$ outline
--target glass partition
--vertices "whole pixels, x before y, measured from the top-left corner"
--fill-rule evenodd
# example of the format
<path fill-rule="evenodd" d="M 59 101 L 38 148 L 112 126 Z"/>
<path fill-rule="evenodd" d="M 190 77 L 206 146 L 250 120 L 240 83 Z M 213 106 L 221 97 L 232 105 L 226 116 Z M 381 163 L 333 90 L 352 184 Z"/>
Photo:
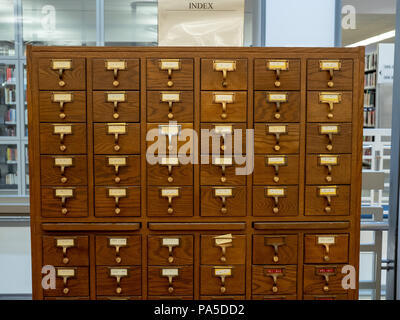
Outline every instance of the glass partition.
<path fill-rule="evenodd" d="M 14 5 L 14 0 L 0 0 L 0 56 L 15 56 L 15 26 Z"/>

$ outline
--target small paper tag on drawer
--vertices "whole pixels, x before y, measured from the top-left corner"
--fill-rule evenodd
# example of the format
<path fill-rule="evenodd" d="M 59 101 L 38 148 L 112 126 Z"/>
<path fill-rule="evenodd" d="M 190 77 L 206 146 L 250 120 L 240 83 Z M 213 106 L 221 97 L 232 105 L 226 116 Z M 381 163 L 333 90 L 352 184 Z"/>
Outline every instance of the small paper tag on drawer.
<path fill-rule="evenodd" d="M 175 197 L 179 196 L 179 189 L 177 188 L 165 188 L 161 189 L 161 196 L 164 197 Z"/>
<path fill-rule="evenodd" d="M 179 135 L 179 134 L 181 130 L 181 125 L 159 125 L 159 129 L 161 134 L 163 135 L 170 136 L 175 136 Z"/>
<path fill-rule="evenodd" d="M 284 156 L 273 156 L 271 157 L 267 156 L 267 165 L 286 165 L 287 161 L 287 158 Z"/>
<path fill-rule="evenodd" d="M 220 268 L 216 267 L 215 269 L 214 267 L 214 275 L 217 276 L 231 276 L 232 274 L 232 268 Z"/>
<path fill-rule="evenodd" d="M 265 273 L 269 275 L 282 275 L 284 274 L 284 270 L 286 269 L 282 268 L 265 268 Z"/>
<path fill-rule="evenodd" d="M 233 103 L 234 101 L 234 93 L 214 93 L 213 96 L 214 103 Z"/>
<path fill-rule="evenodd" d="M 63 269 L 59 268 L 61 269 L 57 269 L 57 276 L 60 277 L 74 277 L 75 275 L 75 269 L 69 269 L 61 268 Z"/>
<path fill-rule="evenodd" d="M 161 92 L 161 101 L 164 102 L 179 102 L 180 100 L 180 92 Z"/>
<path fill-rule="evenodd" d="M 320 128 L 320 133 L 323 134 L 331 134 L 329 133 L 337 134 L 339 131 L 339 126 L 337 125 L 321 125 Z"/>
<path fill-rule="evenodd" d="M 340 60 L 320 60 L 320 69 L 323 70 L 340 70 L 341 66 L 341 64 Z"/>
<path fill-rule="evenodd" d="M 287 126 L 285 125 L 267 125 L 267 129 L 268 133 L 273 133 L 271 134 L 280 133 L 286 133 L 287 131 Z"/>
<path fill-rule="evenodd" d="M 125 166 L 126 164 L 126 157 L 109 157 L 108 160 L 108 165 L 113 166 L 117 166 L 115 165 L 121 166 Z"/>
<path fill-rule="evenodd" d="M 127 246 L 127 238 L 109 238 L 108 241 L 109 242 L 109 246 L 116 246 L 120 247 L 123 246 Z"/>
<path fill-rule="evenodd" d="M 335 244 L 335 236 L 318 236 L 317 239 L 318 244 L 323 244 L 321 245 L 330 244 Z"/>
<path fill-rule="evenodd" d="M 68 167 L 73 165 L 73 158 L 54 158 L 54 162 L 55 166 L 59 166 Z"/>
<path fill-rule="evenodd" d="M 122 188 L 110 188 L 112 189 L 108 189 L 108 193 L 109 197 L 126 197 L 126 189 Z"/>
<path fill-rule="evenodd" d="M 337 165 L 338 163 L 338 156 L 323 155 L 319 155 L 319 161 L 320 165 Z"/>
<path fill-rule="evenodd" d="M 69 239 L 56 239 L 56 246 L 59 247 L 74 247 L 75 245 L 75 239 L 71 238 Z"/>
<path fill-rule="evenodd" d="M 58 197 L 72 197 L 73 195 L 73 189 L 56 189 L 55 191 L 55 195 Z"/>
<path fill-rule="evenodd" d="M 233 240 L 233 238 L 232 234 L 224 234 L 226 235 L 222 235 L 216 236 L 214 237 L 215 241 L 215 245 L 220 246 L 218 245 L 231 244 Z"/>
<path fill-rule="evenodd" d="M 73 98 L 73 94 L 72 93 L 68 93 L 54 92 L 52 94 L 52 101 L 55 102 L 72 102 Z"/>
<path fill-rule="evenodd" d="M 217 196 L 228 197 L 233 196 L 233 189 L 231 188 L 215 188 L 214 191 L 215 196 Z"/>
<path fill-rule="evenodd" d="M 288 93 L 267 93 L 267 98 L 268 102 L 286 102 L 288 99 Z"/>
<path fill-rule="evenodd" d="M 317 275 L 334 275 L 338 272 L 337 271 L 336 267 L 327 267 L 323 266 L 325 267 L 315 267 L 315 271 Z"/>
<path fill-rule="evenodd" d="M 267 188 L 266 191 L 266 195 L 271 197 L 284 196 L 285 194 L 285 189 L 283 188 Z"/>
<path fill-rule="evenodd" d="M 106 101 L 109 102 L 125 102 L 126 100 L 126 92 L 122 91 L 120 92 L 107 92 L 106 95 Z"/>
<path fill-rule="evenodd" d="M 105 63 L 106 69 L 109 70 L 115 70 L 113 69 L 120 70 L 125 70 L 127 67 L 127 62 L 124 60 L 107 60 Z"/>
<path fill-rule="evenodd" d="M 222 70 L 231 71 L 235 71 L 236 69 L 236 61 L 220 60 L 214 60 L 213 63 L 213 69 L 216 71 L 224 71 Z"/>
<path fill-rule="evenodd" d="M 111 268 L 110 271 L 110 276 L 117 277 L 124 277 L 128 276 L 128 269 L 124 268 Z"/>
<path fill-rule="evenodd" d="M 162 276 L 167 277 L 175 277 L 179 275 L 179 269 L 177 268 L 163 268 L 162 271 Z"/>
<path fill-rule="evenodd" d="M 289 68 L 289 61 L 287 60 L 268 60 L 267 63 L 267 69 L 270 70 L 288 70 Z"/>
<path fill-rule="evenodd" d="M 319 195 L 322 196 L 336 196 L 337 194 L 337 187 L 335 186 L 331 186 L 333 187 L 320 187 L 319 190 Z"/>
<path fill-rule="evenodd" d="M 51 62 L 51 66 L 53 70 L 60 69 L 67 70 L 72 68 L 72 60 L 70 59 L 60 60 L 62 59 L 53 59 Z"/>
<path fill-rule="evenodd" d="M 214 164 L 217 165 L 232 165 L 232 158 L 230 157 L 222 157 L 224 158 L 219 157 L 216 157 L 212 160 L 214 160 Z"/>
<path fill-rule="evenodd" d="M 72 134 L 72 126 L 70 125 L 54 125 L 54 134 Z"/>
<path fill-rule="evenodd" d="M 178 238 L 162 238 L 162 246 L 172 247 L 173 246 L 179 246 L 180 244 L 180 239 Z"/>
<path fill-rule="evenodd" d="M 216 134 L 223 135 L 225 135 L 232 134 L 233 130 L 233 129 L 231 125 L 215 125 L 214 129 Z"/>
<path fill-rule="evenodd" d="M 120 123 L 108 123 L 107 125 L 107 129 L 109 134 L 125 134 L 126 132 L 126 124 L 124 123 L 118 124 Z"/>
<path fill-rule="evenodd" d="M 160 59 L 159 64 L 161 70 L 180 70 L 181 66 L 180 59 Z"/>
<path fill-rule="evenodd" d="M 179 159 L 176 157 L 164 157 L 166 158 L 161 158 L 161 165 L 168 165 L 175 166 L 179 164 Z"/>
<path fill-rule="evenodd" d="M 320 93 L 319 94 L 319 98 L 321 103 L 339 103 L 341 100 L 341 93 L 335 93 L 337 92 L 332 93 L 328 92 L 322 92 Z"/>

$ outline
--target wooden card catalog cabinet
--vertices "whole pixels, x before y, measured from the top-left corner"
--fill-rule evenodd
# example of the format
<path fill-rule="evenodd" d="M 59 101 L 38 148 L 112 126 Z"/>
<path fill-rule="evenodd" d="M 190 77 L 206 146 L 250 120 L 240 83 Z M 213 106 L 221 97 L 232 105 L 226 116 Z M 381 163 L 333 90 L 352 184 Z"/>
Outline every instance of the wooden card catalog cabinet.
<path fill-rule="evenodd" d="M 343 267 L 349 265 L 359 268 L 359 240 L 360 224 L 364 49 L 360 48 L 254 48 L 137 47 L 125 48 L 47 47 L 27 46 L 29 137 L 33 282 L 33 299 L 100 299 L 303 300 L 358 299 L 358 289 L 345 289 L 341 285 Z M 56 269 L 56 289 L 42 289 L 43 265 L 53 265 Z"/>

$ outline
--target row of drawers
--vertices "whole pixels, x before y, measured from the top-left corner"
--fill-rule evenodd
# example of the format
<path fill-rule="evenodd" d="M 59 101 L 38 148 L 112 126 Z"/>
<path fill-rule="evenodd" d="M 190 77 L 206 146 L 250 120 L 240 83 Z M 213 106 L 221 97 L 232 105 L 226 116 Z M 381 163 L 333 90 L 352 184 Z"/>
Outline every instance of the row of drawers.
<path fill-rule="evenodd" d="M 93 131 L 94 141 L 94 154 L 139 154 L 141 141 L 140 124 L 130 123 L 95 123 Z M 86 138 L 86 124 L 82 123 L 54 124 L 50 123 L 40 123 L 40 154 L 83 154 L 87 153 Z M 291 123 L 285 124 L 267 124 L 255 123 L 254 128 L 254 153 L 259 154 L 290 154 L 299 153 L 300 141 L 300 125 Z M 306 153 L 351 153 L 352 123 L 326 124 L 307 123 Z M 147 124 L 147 147 L 151 147 L 156 150 L 155 154 L 188 154 L 188 145 L 193 144 L 192 151 L 195 141 L 194 137 L 193 124 L 189 123 L 173 124 Z M 220 145 L 213 145 L 211 136 L 203 133 L 199 138 L 203 144 L 208 141 L 208 147 L 205 152 L 219 153 Z M 234 124 L 230 127 L 214 125 L 209 126 L 205 125 L 201 129 L 228 130 L 234 130 Z M 240 154 L 246 150 L 243 146 L 245 130 L 244 125 L 235 127 L 242 130 L 242 142 Z M 226 147 L 234 153 L 236 149 L 232 145 L 233 137 Z M 218 139 L 223 133 L 214 134 Z M 147 150 L 151 152 L 152 148 Z"/>
<path fill-rule="evenodd" d="M 39 89 L 44 90 L 86 90 L 86 58 L 60 59 L 48 59 L 42 58 L 38 60 L 39 68 Z M 248 86 L 248 59 L 201 59 L 200 81 L 202 90 L 246 90 Z M 254 89 L 259 90 L 300 90 L 301 59 L 254 59 Z M 183 89 L 192 90 L 194 81 L 194 59 L 164 59 L 148 58 L 146 62 L 146 87 L 152 89 Z M 92 59 L 92 72 L 97 75 L 92 80 L 93 90 L 127 89 L 138 90 L 140 83 L 140 72 L 139 59 Z M 353 59 L 347 59 L 331 60 L 307 59 L 307 89 L 312 90 L 352 90 L 353 78 Z"/>
<path fill-rule="evenodd" d="M 138 122 L 140 118 L 140 100 L 138 91 L 95 91 L 93 95 L 93 122 L 109 122 L 113 121 Z M 40 122 L 86 122 L 86 92 L 81 91 L 69 92 L 61 92 L 41 91 L 39 96 L 40 112 Z M 171 120 L 182 122 L 192 122 L 194 118 L 193 103 L 193 91 L 183 91 L 165 92 L 159 91 L 147 91 L 147 122 L 163 122 Z M 281 92 L 275 92 L 255 91 L 254 96 L 254 122 L 299 122 L 301 100 L 299 91 Z M 202 91 L 200 102 L 200 114 L 202 122 L 245 122 L 247 118 L 247 92 L 206 92 Z M 352 116 L 352 92 L 328 92 L 308 91 L 307 96 L 307 122 L 351 122 Z"/>
<path fill-rule="evenodd" d="M 347 263 L 349 260 L 349 235 L 345 233 L 329 234 L 306 234 L 301 238 L 296 234 L 270 235 L 253 235 L 252 261 L 253 265 L 294 265 L 298 263 L 298 253 L 300 246 L 300 242 L 304 242 L 304 264 Z M 169 266 L 192 265 L 194 261 L 194 235 L 187 234 L 185 235 L 149 235 L 147 239 L 148 255 L 146 264 L 156 266 Z M 113 266 L 142 265 L 141 236 L 137 235 L 97 235 L 95 239 L 96 265 Z M 223 234 L 221 235 L 201 235 L 200 246 L 200 265 L 241 265 L 246 263 L 246 235 Z M 89 237 L 85 235 L 70 235 L 68 236 L 43 236 L 43 264 L 57 266 L 89 266 Z"/>
<path fill-rule="evenodd" d="M 295 217 L 299 215 L 299 191 L 297 186 L 253 186 L 252 216 L 269 217 L 283 217 L 288 216 Z M 147 191 L 147 216 L 154 217 L 188 217 L 193 216 L 193 205 L 194 201 L 193 188 L 188 186 L 180 187 L 166 187 L 148 186 Z M 200 191 L 201 202 L 200 211 L 200 216 L 217 217 L 246 216 L 248 198 L 245 186 L 221 187 L 201 186 Z M 136 217 L 141 216 L 141 189 L 137 186 L 129 187 L 95 187 L 94 204 L 95 216 L 100 217 Z M 88 196 L 86 187 L 70 187 L 66 188 L 50 187 L 41 187 L 41 217 L 88 217 Z M 306 186 L 305 193 L 305 216 L 350 216 L 350 185 L 329 185 L 327 186 Z"/>

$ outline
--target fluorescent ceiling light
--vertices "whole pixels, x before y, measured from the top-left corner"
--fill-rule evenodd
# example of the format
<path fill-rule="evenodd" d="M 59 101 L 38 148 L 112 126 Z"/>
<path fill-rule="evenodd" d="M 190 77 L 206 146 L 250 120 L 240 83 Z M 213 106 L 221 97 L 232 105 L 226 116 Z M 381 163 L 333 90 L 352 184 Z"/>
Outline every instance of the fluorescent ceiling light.
<path fill-rule="evenodd" d="M 378 36 L 371 37 L 361 41 L 345 46 L 347 47 L 365 46 L 374 43 L 375 43 L 388 39 L 395 37 L 395 30 L 391 30 L 391 31 L 377 35 Z"/>

